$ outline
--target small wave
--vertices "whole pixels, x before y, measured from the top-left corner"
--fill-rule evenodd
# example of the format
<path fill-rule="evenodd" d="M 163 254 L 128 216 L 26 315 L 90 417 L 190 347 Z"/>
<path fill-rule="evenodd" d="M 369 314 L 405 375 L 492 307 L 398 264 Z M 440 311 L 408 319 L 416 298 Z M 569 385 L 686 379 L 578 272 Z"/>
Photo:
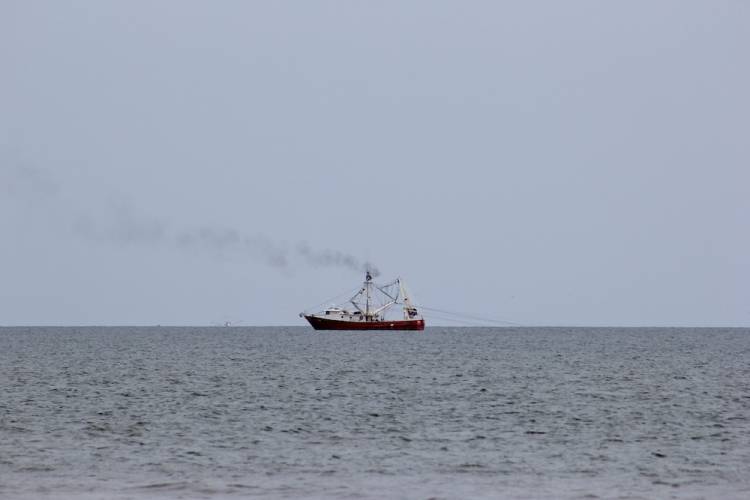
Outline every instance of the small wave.
<path fill-rule="evenodd" d="M 50 472 L 55 470 L 55 468 L 51 466 L 47 465 L 25 465 L 15 470 L 18 472 Z"/>
<path fill-rule="evenodd" d="M 187 482 L 183 481 L 177 481 L 175 482 L 162 482 L 136 486 L 132 489 L 154 490 L 169 491 L 183 491 L 189 489 L 191 485 Z"/>

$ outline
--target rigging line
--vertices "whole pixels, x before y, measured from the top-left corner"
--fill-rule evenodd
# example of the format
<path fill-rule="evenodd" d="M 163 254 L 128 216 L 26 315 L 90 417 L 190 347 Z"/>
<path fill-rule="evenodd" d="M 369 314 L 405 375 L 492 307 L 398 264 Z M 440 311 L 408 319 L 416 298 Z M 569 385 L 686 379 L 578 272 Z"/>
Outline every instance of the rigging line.
<path fill-rule="evenodd" d="M 350 295 L 352 293 L 351 291 L 347 291 L 339 294 L 331 298 L 324 301 L 317 305 L 312 308 L 309 308 L 304 311 L 308 311 L 311 309 L 315 311 L 316 311 L 322 306 L 328 304 L 337 302 L 336 301 L 336 299 L 338 299 L 342 297 Z M 358 288 L 355 290 L 359 290 L 359 286 Z"/>
<path fill-rule="evenodd" d="M 446 321 L 450 323 L 454 323 L 460 325 L 473 325 L 470 321 L 442 316 L 430 314 L 428 315 L 422 315 L 431 322 L 434 320 L 441 322 Z"/>
<path fill-rule="evenodd" d="M 431 308 L 424 306 L 419 306 L 422 310 L 430 311 L 447 314 L 456 317 L 460 317 L 493 323 L 501 323 L 508 324 L 516 326 L 522 326 L 521 324 L 507 320 L 486 318 L 471 315 L 467 314 L 457 313 L 450 311 L 433 308 Z"/>
<path fill-rule="evenodd" d="M 428 312 L 430 313 L 423 313 L 423 317 L 424 317 L 432 322 L 434 320 L 442 321 L 446 321 L 455 324 L 459 326 L 472 326 L 487 327 L 491 327 L 494 325 L 489 325 L 485 322 L 480 322 L 464 318 L 460 318 L 448 316 L 436 313 Z"/>
<path fill-rule="evenodd" d="M 460 319 L 429 315 L 422 316 L 427 320 L 429 326 L 449 326 L 493 328 L 517 328 L 511 325 L 499 324 L 494 324 L 465 319 Z"/>

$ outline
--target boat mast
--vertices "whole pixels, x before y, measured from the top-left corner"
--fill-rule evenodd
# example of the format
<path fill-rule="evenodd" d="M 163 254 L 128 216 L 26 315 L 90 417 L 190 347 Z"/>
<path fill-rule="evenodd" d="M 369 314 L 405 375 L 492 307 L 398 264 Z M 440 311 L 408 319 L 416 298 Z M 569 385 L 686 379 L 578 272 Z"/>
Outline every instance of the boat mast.
<path fill-rule="evenodd" d="M 413 317 L 417 316 L 417 309 L 412 302 L 407 292 L 405 284 L 398 277 L 397 281 L 399 285 L 399 289 L 400 293 L 403 298 L 404 307 L 405 319 L 410 319 Z"/>
<path fill-rule="evenodd" d="M 370 321 L 370 289 L 372 277 L 368 269 L 366 272 L 365 291 L 366 289 L 366 302 L 365 317 L 366 321 Z"/>

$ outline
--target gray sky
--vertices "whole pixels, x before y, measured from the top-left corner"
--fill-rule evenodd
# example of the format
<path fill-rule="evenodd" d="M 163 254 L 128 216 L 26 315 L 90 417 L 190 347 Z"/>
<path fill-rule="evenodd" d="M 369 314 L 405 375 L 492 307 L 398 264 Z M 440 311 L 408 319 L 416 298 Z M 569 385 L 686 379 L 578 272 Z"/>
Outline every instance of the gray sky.
<path fill-rule="evenodd" d="M 36 2 L 4 0 L 0 12 L 0 324 L 206 324 L 228 320 L 254 324 L 302 324 L 296 313 L 357 285 L 363 276 L 351 269 L 370 259 L 387 277 L 402 275 L 421 304 L 535 325 L 750 325 L 750 63 L 750 3 L 742 1 L 542 2 Z"/>

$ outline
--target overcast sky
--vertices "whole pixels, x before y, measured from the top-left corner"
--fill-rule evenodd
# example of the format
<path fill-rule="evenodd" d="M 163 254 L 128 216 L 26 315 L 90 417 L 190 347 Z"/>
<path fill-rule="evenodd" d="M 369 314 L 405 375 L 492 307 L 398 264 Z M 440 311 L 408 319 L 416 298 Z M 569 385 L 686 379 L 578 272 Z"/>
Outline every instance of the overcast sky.
<path fill-rule="evenodd" d="M 250 324 L 303 324 L 296 314 L 358 284 L 363 276 L 353 269 L 370 259 L 387 278 L 402 275 L 422 305 L 537 325 L 750 325 L 750 3 L 745 1 L 525 2 L 363 2 L 3 1 L 0 9 L 0 324 L 207 324 L 232 320 Z"/>

